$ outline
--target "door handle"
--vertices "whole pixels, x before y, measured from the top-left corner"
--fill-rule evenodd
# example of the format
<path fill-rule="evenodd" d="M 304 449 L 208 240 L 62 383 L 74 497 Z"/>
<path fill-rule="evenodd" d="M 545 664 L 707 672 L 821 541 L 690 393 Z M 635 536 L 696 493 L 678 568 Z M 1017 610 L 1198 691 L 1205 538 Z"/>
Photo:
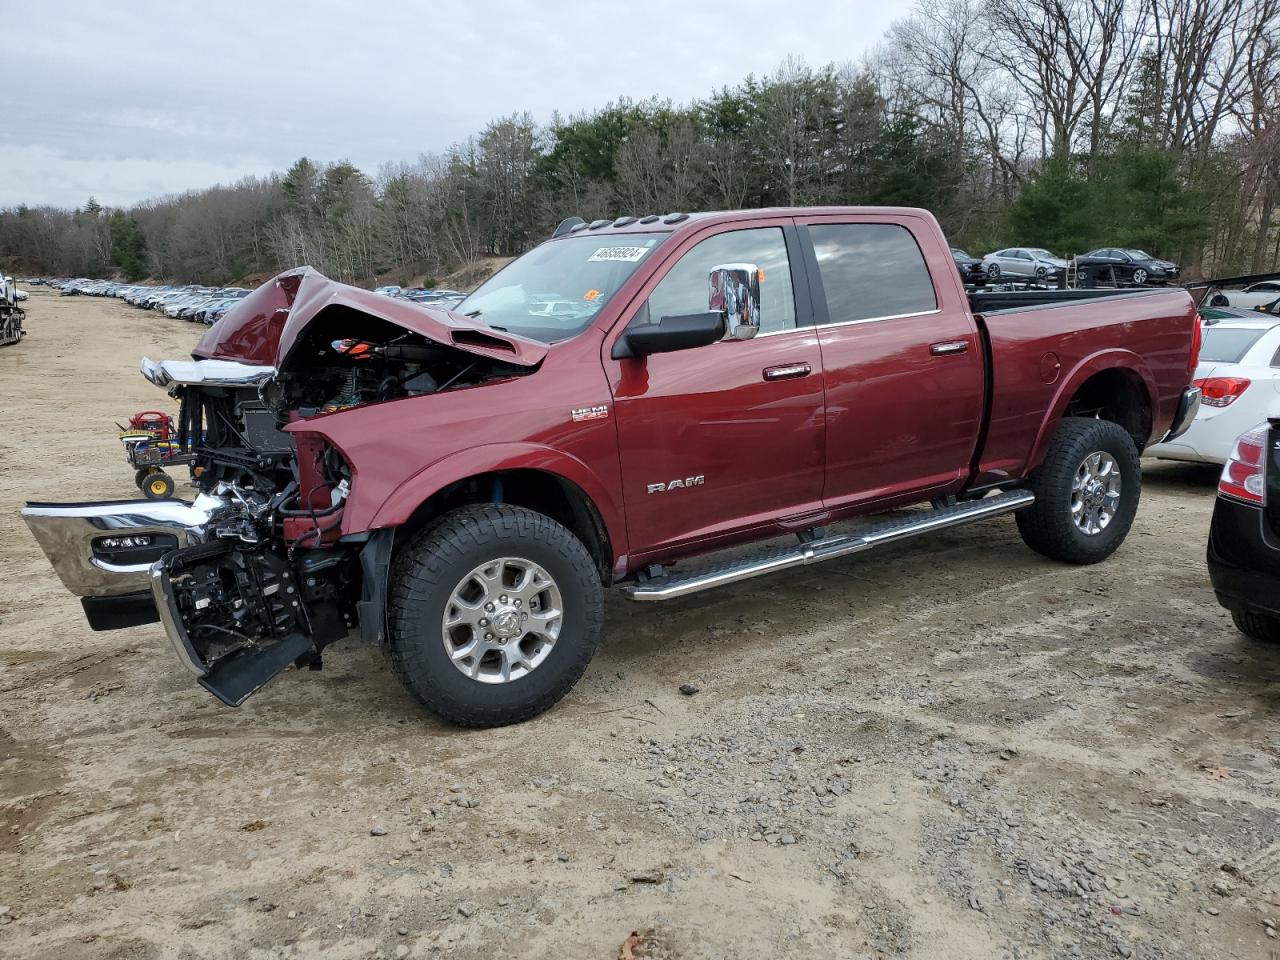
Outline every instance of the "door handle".
<path fill-rule="evenodd" d="M 967 352 L 969 348 L 969 340 L 956 340 L 933 343 L 930 347 L 931 354 L 935 356 L 942 356 L 959 354 Z"/>
<path fill-rule="evenodd" d="M 767 381 L 774 381 L 799 378 L 806 376 L 812 371 L 809 363 L 794 363 L 765 368 L 762 372 L 763 379 Z"/>

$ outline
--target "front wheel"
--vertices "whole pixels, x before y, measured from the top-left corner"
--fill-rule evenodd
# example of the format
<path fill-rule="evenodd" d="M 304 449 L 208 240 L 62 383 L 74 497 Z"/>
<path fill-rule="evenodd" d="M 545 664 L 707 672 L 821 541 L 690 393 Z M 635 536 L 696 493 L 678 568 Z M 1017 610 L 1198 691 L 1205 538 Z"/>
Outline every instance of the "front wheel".
<path fill-rule="evenodd" d="M 603 589 L 598 568 L 584 545 L 565 527 L 543 514 L 510 505 L 482 504 L 453 510 L 417 536 L 398 558 L 393 576 L 389 614 L 388 654 L 393 671 L 421 703 L 447 721 L 468 727 L 493 727 L 524 721 L 550 708 L 572 688 L 584 671 L 600 640 L 603 617 Z"/>
<path fill-rule="evenodd" d="M 1019 531 L 1028 547 L 1051 558 L 1079 564 L 1092 564 L 1108 558 L 1125 539 L 1136 514 L 1141 488 L 1140 458 L 1131 436 L 1120 425 L 1099 419 L 1067 417 L 1058 426 L 1044 461 L 1030 476 L 1030 487 L 1037 497 L 1033 505 L 1015 515 Z"/>
<path fill-rule="evenodd" d="M 998 263 L 993 262 L 987 265 L 986 270 L 987 276 L 991 279 L 998 279 L 1001 273 L 1001 269 Z"/>
<path fill-rule="evenodd" d="M 1147 270 L 1140 268 L 1134 270 L 1132 277 L 1133 277 L 1133 282 L 1138 285 L 1145 285 L 1148 279 L 1148 275 Z"/>
<path fill-rule="evenodd" d="M 1048 278 L 1049 272 L 1047 268 L 1041 266 L 1036 268 L 1035 274 L 1037 281 L 1043 282 Z"/>

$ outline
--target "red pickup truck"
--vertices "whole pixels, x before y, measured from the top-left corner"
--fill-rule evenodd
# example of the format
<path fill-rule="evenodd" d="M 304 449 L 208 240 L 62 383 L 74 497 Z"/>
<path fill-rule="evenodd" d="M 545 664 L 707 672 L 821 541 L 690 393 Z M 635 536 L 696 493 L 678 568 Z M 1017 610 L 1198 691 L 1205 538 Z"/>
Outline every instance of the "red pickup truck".
<path fill-rule="evenodd" d="M 617 584 L 635 601 L 665 600 L 1012 511 L 1026 544 L 1040 553 L 1075 564 L 1102 561 L 1124 541 L 1140 499 L 1140 450 L 1186 429 L 1200 400 L 1191 383 L 1201 329 L 1193 300 L 1184 290 L 965 292 L 939 224 L 924 210 L 855 207 L 763 210 L 563 223 L 554 237 L 504 268 L 450 312 L 398 301 L 330 281 L 306 268 L 279 275 L 225 315 L 196 348 L 194 362 L 143 363 L 144 373 L 181 400 L 180 432 L 197 450 L 197 500 L 26 505 L 26 521 L 96 629 L 160 620 L 182 662 L 222 701 L 236 705 L 290 664 L 319 667 L 321 650 L 353 631 L 386 649 L 393 670 L 425 706 L 457 724 L 484 726 L 522 721 L 554 705 L 580 677 L 601 638 L 604 588 Z M 694 559 L 746 541 L 776 541 L 744 557 Z M 833 532 L 832 523 L 889 511 L 897 514 Z"/>

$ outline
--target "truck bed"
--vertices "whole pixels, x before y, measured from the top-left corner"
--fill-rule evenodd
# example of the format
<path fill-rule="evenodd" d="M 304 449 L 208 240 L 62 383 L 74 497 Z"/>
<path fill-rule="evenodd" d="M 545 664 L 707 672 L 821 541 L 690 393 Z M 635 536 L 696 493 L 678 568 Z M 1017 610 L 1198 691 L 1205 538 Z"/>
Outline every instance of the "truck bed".
<path fill-rule="evenodd" d="M 1008 291 L 972 291 L 967 294 L 972 313 L 983 315 L 1061 306 L 1081 301 L 1157 295 L 1180 289 L 1171 287 L 1163 288 L 1154 287 L 1150 288 L 1108 288 Z"/>
<path fill-rule="evenodd" d="M 1044 427 L 1063 415 L 1072 395 L 1090 376 L 1114 366 L 1134 371 L 1132 389 L 1141 393 L 1151 416 L 1135 440 L 1141 450 L 1169 429 L 1188 379 L 1187 360 L 1198 311 L 1189 293 L 1181 288 L 1155 288 L 1135 291 L 1064 291 L 971 295 L 974 312 L 990 359 L 987 428 L 973 472 L 975 486 L 998 484 L 1001 478 L 1024 476 L 1037 466 L 1050 432 Z"/>

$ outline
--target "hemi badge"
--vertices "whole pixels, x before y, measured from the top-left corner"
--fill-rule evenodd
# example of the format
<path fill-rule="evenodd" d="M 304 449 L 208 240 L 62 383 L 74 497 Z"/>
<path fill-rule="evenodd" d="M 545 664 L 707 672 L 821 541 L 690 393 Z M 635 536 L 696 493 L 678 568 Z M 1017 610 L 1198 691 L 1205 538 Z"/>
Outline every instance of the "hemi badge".
<path fill-rule="evenodd" d="M 576 422 L 603 419 L 607 418 L 609 414 L 607 405 L 594 406 L 574 409 L 571 414 L 573 422 Z"/>

